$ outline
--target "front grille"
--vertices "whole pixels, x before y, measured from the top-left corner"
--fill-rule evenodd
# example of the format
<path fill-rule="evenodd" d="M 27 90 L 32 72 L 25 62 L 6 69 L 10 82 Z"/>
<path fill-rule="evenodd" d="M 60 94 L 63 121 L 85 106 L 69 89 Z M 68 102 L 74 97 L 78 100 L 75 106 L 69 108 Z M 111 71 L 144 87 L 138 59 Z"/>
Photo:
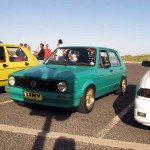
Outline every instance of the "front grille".
<path fill-rule="evenodd" d="M 15 86 L 24 88 L 37 90 L 47 91 L 58 92 L 58 90 L 57 86 L 59 81 L 49 80 L 30 78 L 19 77 L 15 77 Z M 36 83 L 35 87 L 32 87 L 31 84 L 32 81 Z"/>

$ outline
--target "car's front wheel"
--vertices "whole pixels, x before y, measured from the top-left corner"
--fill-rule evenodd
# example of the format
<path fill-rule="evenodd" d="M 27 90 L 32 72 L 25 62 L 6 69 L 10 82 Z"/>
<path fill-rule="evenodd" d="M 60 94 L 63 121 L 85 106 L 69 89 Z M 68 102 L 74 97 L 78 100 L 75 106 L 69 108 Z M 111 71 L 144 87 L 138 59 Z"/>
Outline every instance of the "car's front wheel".
<path fill-rule="evenodd" d="M 78 109 L 79 112 L 83 113 L 87 113 L 91 112 L 94 106 L 95 100 L 95 90 L 93 86 L 91 85 L 89 86 L 85 89 L 85 90 L 84 94 L 81 99 Z"/>
<path fill-rule="evenodd" d="M 125 94 L 127 86 L 127 82 L 126 77 L 122 77 L 121 83 L 120 84 L 117 90 L 116 89 L 116 94 L 120 95 Z"/>

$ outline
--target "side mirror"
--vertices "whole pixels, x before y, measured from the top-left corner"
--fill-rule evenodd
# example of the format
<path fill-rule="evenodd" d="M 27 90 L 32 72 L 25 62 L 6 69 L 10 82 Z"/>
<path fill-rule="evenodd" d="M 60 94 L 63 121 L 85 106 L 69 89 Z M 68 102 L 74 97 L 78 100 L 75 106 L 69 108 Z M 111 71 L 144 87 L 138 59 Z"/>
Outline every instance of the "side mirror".
<path fill-rule="evenodd" d="M 150 67 L 150 61 L 143 61 L 142 64 L 142 66 Z"/>

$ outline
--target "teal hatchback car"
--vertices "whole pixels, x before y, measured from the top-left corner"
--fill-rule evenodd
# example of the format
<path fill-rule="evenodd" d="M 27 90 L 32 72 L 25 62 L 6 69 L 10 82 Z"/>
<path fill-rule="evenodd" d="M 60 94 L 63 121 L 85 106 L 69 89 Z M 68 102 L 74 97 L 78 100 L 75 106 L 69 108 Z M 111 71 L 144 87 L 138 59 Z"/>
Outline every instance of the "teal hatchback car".
<path fill-rule="evenodd" d="M 19 104 L 33 103 L 43 105 L 60 107 L 69 108 L 77 108 L 78 111 L 84 113 L 88 113 L 92 111 L 96 98 L 111 92 L 115 92 L 117 94 L 124 94 L 126 90 L 127 85 L 126 72 L 126 68 L 122 60 L 117 51 L 109 48 L 99 47 L 86 47 L 69 46 L 65 47 L 61 47 L 56 49 L 43 64 L 27 69 L 13 73 L 9 75 L 8 84 L 5 89 L 9 94 L 12 100 L 13 100 Z"/>

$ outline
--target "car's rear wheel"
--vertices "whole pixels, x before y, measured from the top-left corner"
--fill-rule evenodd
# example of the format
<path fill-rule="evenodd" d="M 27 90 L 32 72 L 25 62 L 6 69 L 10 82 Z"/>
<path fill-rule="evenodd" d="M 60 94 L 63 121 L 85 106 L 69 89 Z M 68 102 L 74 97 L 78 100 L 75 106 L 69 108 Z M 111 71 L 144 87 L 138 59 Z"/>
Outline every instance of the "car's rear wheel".
<path fill-rule="evenodd" d="M 121 83 L 120 84 L 117 90 L 116 89 L 116 94 L 120 95 L 125 94 L 127 86 L 127 82 L 126 77 L 122 77 Z"/>
<path fill-rule="evenodd" d="M 95 100 L 95 90 L 93 86 L 91 85 L 89 86 L 85 89 L 85 90 L 84 94 L 81 99 L 78 109 L 79 112 L 83 113 L 87 113 L 91 112 L 94 106 Z"/>

